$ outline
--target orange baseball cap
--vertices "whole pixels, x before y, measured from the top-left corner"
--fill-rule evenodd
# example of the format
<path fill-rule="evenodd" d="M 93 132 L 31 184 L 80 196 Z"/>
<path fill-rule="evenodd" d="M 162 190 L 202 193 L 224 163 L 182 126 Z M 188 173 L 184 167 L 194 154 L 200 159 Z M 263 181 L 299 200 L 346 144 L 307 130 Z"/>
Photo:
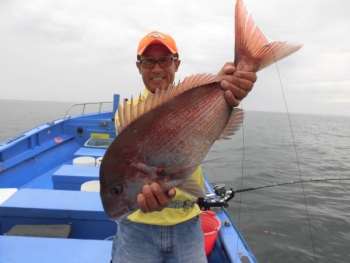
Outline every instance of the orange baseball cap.
<path fill-rule="evenodd" d="M 142 38 L 139 44 L 137 52 L 137 55 L 142 55 L 143 53 L 149 45 L 156 44 L 161 44 L 167 47 L 171 53 L 175 54 L 179 54 L 178 51 L 176 44 L 174 40 L 171 36 L 161 32 L 157 31 L 152 31 Z"/>

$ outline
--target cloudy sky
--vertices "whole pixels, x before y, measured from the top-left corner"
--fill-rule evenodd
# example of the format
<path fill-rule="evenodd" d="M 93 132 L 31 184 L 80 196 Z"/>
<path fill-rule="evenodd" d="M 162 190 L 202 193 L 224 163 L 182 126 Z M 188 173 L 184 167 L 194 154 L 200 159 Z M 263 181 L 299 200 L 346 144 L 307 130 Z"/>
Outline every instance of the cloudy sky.
<path fill-rule="evenodd" d="M 113 93 L 120 93 L 122 98 L 138 95 L 143 89 L 143 84 L 135 65 L 136 57 L 136 49 L 140 38 L 150 31 L 157 30 L 170 34 L 176 39 L 182 63 L 176 79 L 180 80 L 189 75 L 199 73 L 216 73 L 225 63 L 234 59 L 234 10 L 235 0 L 168 1 L 99 0 L 61 0 L 57 1 L 43 0 L 0 0 L 0 99 L 85 102 L 102 101 L 111 101 Z M 253 90 L 243 102 L 243 109 L 250 110 L 286 112 L 283 91 L 289 112 L 350 116 L 350 18 L 349 14 L 350 2 L 342 0 L 244 0 L 246 5 L 254 20 L 269 41 L 286 41 L 304 44 L 301 50 L 277 64 L 258 72 L 258 80 Z"/>

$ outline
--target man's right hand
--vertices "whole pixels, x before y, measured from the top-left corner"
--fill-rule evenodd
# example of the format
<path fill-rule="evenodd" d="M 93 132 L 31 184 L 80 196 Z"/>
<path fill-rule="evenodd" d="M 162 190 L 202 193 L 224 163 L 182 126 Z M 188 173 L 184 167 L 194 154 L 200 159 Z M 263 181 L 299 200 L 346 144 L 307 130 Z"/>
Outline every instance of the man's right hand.
<path fill-rule="evenodd" d="M 142 193 L 140 193 L 137 197 L 137 202 L 141 211 L 145 213 L 156 211 L 161 211 L 167 206 L 170 204 L 172 198 L 175 196 L 176 192 L 175 188 L 170 189 L 167 194 L 163 192 L 163 191 L 160 186 L 156 183 L 153 183 L 149 185 L 148 184 L 143 186 L 142 189 Z"/>

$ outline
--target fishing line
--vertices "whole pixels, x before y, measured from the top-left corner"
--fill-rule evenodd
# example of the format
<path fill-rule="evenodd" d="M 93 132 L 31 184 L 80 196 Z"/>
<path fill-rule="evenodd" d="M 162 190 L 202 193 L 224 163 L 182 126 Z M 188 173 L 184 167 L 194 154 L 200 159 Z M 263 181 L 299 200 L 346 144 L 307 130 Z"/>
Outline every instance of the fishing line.
<path fill-rule="evenodd" d="M 154 225 L 150 224 L 153 241 L 154 249 L 155 254 L 157 254 L 156 246 L 155 241 L 155 236 L 153 230 L 153 226 Z M 151 219 L 152 215 L 152 213 L 149 213 L 149 221 Z"/>
<path fill-rule="evenodd" d="M 283 85 L 280 74 L 278 65 L 274 51 L 270 48 L 270 44 L 266 45 L 272 52 L 275 59 L 275 62 L 279 78 L 284 102 L 286 109 L 287 114 L 291 132 L 293 143 L 294 148 L 296 157 L 299 174 L 301 186 L 302 186 L 302 190 L 303 194 L 305 207 L 307 216 L 308 225 L 311 239 L 312 249 L 313 249 L 314 261 L 317 262 L 316 258 L 315 249 L 312 232 L 308 208 L 306 198 L 304 186 L 303 182 L 302 177 L 299 160 L 297 152 L 294 134 L 291 121 L 290 116 L 285 97 Z"/>
<path fill-rule="evenodd" d="M 126 255 L 128 255 L 128 252 L 124 242 L 123 234 L 122 232 L 119 224 L 122 222 L 120 220 L 117 224 L 117 233 L 120 232 L 121 239 L 123 246 L 125 250 Z M 129 263 L 131 263 L 130 261 L 129 259 Z"/>
<path fill-rule="evenodd" d="M 302 183 L 314 182 L 329 181 L 337 181 L 350 180 L 350 178 L 323 178 L 319 179 L 309 179 L 297 181 L 293 181 L 280 183 L 275 183 L 267 185 L 262 186 L 258 186 L 246 188 L 241 189 L 233 190 L 234 193 L 238 193 L 255 190 L 271 187 L 273 187 L 287 185 Z"/>
<path fill-rule="evenodd" d="M 243 185 L 244 167 L 245 149 L 245 143 L 244 145 L 245 140 L 244 135 L 244 122 L 242 119 L 242 125 L 241 123 L 242 129 L 242 158 L 241 171 L 242 171 L 240 183 L 241 189 Z M 239 200 L 238 217 L 238 228 L 240 228 L 241 211 L 242 201 L 242 194 L 240 194 Z M 243 104 L 241 100 L 241 109 L 243 108 Z M 237 242 L 237 246 L 236 251 L 238 251 L 238 239 Z M 236 255 L 236 260 L 238 257 L 238 252 Z"/>
<path fill-rule="evenodd" d="M 243 184 L 244 170 L 244 166 L 245 150 L 245 146 L 244 127 L 244 119 L 243 117 L 241 126 L 242 128 L 242 156 L 241 171 L 241 175 L 240 186 L 242 189 Z M 242 195 L 241 193 L 239 199 L 238 216 L 238 220 L 237 227 L 240 228 L 241 211 L 242 201 Z M 238 240 L 237 239 L 236 250 L 237 252 L 238 250 L 238 245 L 239 247 Z M 241 106 L 241 110 L 243 110 L 243 103 L 242 101 L 240 102 Z M 236 261 L 238 258 L 238 252 L 236 255 Z M 240 82 L 238 77 L 238 83 L 240 87 Z"/>

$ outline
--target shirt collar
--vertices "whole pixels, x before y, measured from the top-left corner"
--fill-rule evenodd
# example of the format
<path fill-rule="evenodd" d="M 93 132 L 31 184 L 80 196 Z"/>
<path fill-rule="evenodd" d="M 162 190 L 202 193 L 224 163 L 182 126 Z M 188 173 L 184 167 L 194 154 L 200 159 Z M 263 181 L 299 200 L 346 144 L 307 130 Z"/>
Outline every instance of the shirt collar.
<path fill-rule="evenodd" d="M 145 101 L 148 96 L 149 92 L 149 91 L 145 86 L 143 94 L 141 96 L 141 100 L 144 101 Z"/>

